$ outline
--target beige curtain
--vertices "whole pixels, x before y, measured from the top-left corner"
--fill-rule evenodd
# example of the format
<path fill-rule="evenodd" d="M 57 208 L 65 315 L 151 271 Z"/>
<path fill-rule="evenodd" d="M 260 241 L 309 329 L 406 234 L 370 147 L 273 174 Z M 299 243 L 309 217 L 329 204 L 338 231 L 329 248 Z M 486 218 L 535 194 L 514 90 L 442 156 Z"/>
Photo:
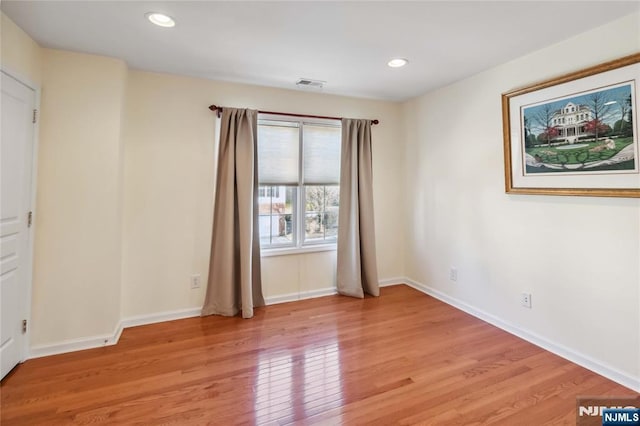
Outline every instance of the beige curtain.
<path fill-rule="evenodd" d="M 337 251 L 337 287 L 340 294 L 354 297 L 363 298 L 365 293 L 379 297 L 379 286 L 377 270 L 374 228 L 372 179 L 372 161 L 371 126 L 370 120 L 342 119 L 342 135 L 339 220 Z"/>
<path fill-rule="evenodd" d="M 205 301 L 202 311 L 202 316 L 214 314 L 232 316 L 241 311 L 243 318 L 252 318 L 254 306 L 264 306 L 261 284 L 257 194 L 257 111 L 253 110 L 228 108 L 224 107 L 222 112 L 220 134 L 212 240 L 209 276 Z"/>

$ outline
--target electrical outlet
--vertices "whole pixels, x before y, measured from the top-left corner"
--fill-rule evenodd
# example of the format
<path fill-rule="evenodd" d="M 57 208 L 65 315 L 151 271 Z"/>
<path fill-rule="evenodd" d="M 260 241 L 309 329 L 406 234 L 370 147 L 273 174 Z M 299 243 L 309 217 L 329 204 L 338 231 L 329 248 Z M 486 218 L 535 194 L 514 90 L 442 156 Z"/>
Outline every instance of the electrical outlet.
<path fill-rule="evenodd" d="M 191 284 L 191 289 L 196 289 L 201 287 L 201 277 L 199 274 L 195 274 L 191 276 L 191 281 L 190 286 Z"/>
<path fill-rule="evenodd" d="M 532 307 L 531 298 L 531 294 L 529 293 L 521 293 L 521 305 L 524 307 L 531 309 Z"/>
<path fill-rule="evenodd" d="M 456 282 L 458 278 L 458 272 L 457 268 L 453 267 L 451 267 L 450 270 L 450 280 Z"/>

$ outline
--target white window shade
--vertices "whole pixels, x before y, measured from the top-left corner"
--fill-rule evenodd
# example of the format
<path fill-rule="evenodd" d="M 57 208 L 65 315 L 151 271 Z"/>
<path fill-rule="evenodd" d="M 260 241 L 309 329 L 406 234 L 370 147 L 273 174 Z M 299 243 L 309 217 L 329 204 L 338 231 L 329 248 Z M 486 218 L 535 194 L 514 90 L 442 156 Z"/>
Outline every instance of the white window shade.
<path fill-rule="evenodd" d="M 339 184 L 340 176 L 341 127 L 304 124 L 303 129 L 304 153 L 303 157 L 304 165 L 304 185 L 324 185 Z"/>
<path fill-rule="evenodd" d="M 258 173 L 259 183 L 263 185 L 297 185 L 299 181 L 299 134 L 298 123 L 294 123 L 261 121 L 258 127 Z"/>

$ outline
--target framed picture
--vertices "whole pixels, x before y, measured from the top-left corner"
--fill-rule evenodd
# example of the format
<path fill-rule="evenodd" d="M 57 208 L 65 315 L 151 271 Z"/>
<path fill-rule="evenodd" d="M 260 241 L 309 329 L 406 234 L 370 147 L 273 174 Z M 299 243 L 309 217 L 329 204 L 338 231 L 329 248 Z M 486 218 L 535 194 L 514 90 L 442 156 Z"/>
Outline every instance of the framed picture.
<path fill-rule="evenodd" d="M 505 174 L 505 192 L 520 194 L 640 197 L 639 131 L 636 108 L 640 87 L 640 53 L 502 94 Z"/>

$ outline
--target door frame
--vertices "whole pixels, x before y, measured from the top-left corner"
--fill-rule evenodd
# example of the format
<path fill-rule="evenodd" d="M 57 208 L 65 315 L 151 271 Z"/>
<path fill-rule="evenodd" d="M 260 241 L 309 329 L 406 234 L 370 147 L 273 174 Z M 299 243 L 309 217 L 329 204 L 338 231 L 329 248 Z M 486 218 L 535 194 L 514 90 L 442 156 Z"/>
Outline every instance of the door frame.
<path fill-rule="evenodd" d="M 38 166 L 39 136 L 39 132 L 41 117 L 40 105 L 41 97 L 41 87 L 29 78 L 5 65 L 0 66 L 0 72 L 16 80 L 25 86 L 34 91 L 35 96 L 34 107 L 37 111 L 37 118 L 33 130 L 31 169 L 31 179 L 29 203 L 33 216 L 31 227 L 28 228 L 26 262 L 26 295 L 27 299 L 26 318 L 28 323 L 24 341 L 23 356 L 22 363 L 31 357 L 31 330 L 33 325 L 32 314 L 33 292 L 33 265 L 36 225 L 36 217 L 35 213 L 36 205 Z"/>

